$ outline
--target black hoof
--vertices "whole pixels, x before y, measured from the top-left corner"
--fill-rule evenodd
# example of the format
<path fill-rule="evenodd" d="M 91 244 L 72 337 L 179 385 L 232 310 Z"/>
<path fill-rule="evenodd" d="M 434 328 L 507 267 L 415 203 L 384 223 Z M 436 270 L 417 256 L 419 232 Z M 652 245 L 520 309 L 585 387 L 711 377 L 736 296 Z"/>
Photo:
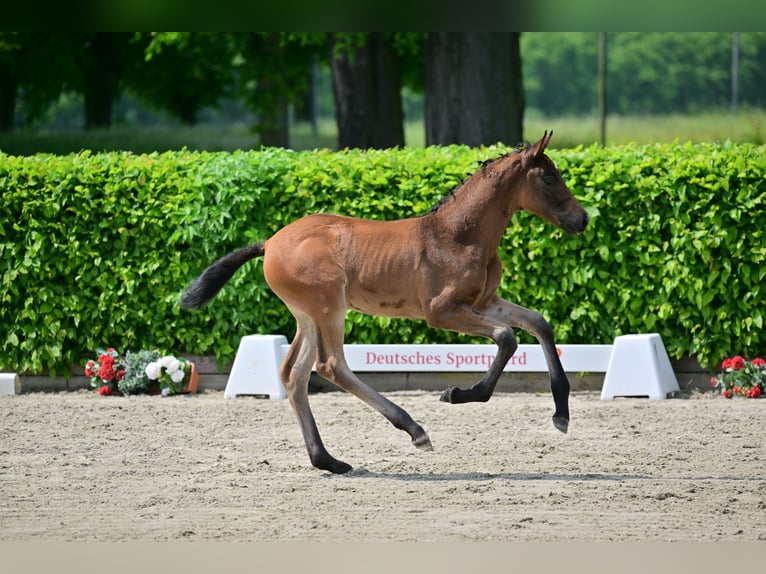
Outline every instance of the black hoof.
<path fill-rule="evenodd" d="M 554 427 L 563 433 L 567 434 L 568 428 L 569 420 L 565 418 L 561 417 L 555 417 L 555 415 L 552 419 Z"/>
<path fill-rule="evenodd" d="M 415 440 L 412 440 L 413 445 L 419 449 L 432 451 L 433 447 L 429 437 L 425 432 L 422 436 Z"/>
<path fill-rule="evenodd" d="M 343 474 L 347 473 L 351 471 L 353 467 L 350 465 L 341 461 L 336 461 L 336 463 L 329 468 L 325 469 L 335 474 Z"/>
<path fill-rule="evenodd" d="M 328 459 L 312 461 L 313 466 L 321 470 L 325 470 L 335 474 L 344 474 L 349 472 L 352 470 L 352 466 L 346 463 L 330 457 Z"/>
<path fill-rule="evenodd" d="M 485 390 L 480 388 L 474 387 L 466 390 L 450 387 L 443 392 L 440 398 L 441 401 L 453 404 L 462 404 L 476 402 L 487 402 L 491 396 L 491 393 L 487 394 Z"/>

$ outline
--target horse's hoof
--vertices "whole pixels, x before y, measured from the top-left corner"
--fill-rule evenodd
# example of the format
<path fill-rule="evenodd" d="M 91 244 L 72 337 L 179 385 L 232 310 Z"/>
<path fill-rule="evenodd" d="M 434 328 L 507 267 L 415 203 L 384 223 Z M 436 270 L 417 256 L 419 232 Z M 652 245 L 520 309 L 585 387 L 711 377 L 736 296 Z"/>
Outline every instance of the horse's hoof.
<path fill-rule="evenodd" d="M 450 387 L 443 391 L 443 392 L 440 397 L 440 401 L 450 403 L 452 403 L 452 393 L 453 389 L 454 388 Z"/>
<path fill-rule="evenodd" d="M 412 444 L 419 449 L 432 451 L 433 447 L 429 437 L 425 432 L 421 437 L 412 440 Z"/>
<path fill-rule="evenodd" d="M 332 468 L 326 469 L 335 474 L 345 474 L 351 471 L 353 468 L 352 466 L 344 462 L 340 461 L 336 461 L 336 464 L 332 465 Z"/>
<path fill-rule="evenodd" d="M 563 433 L 567 434 L 568 428 L 569 420 L 565 418 L 561 417 L 552 417 L 554 427 Z"/>
<path fill-rule="evenodd" d="M 335 474 L 344 474 L 349 472 L 352 470 L 352 466 L 346 463 L 332 457 L 328 457 L 321 460 L 312 460 L 312 465 L 321 470 L 325 470 Z"/>

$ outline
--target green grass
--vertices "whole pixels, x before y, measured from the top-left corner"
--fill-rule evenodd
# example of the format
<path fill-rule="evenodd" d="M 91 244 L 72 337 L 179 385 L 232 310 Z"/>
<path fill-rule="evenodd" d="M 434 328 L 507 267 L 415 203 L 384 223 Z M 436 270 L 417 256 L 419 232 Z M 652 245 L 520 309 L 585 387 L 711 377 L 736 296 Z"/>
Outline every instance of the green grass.
<path fill-rule="evenodd" d="M 631 142 L 641 144 L 683 142 L 690 141 L 696 143 L 730 141 L 763 144 L 766 140 L 766 110 L 751 110 L 733 114 L 723 112 L 692 115 L 679 115 L 635 117 L 611 116 L 607 118 L 606 131 L 606 145 L 623 145 Z M 538 139 L 545 129 L 553 129 L 556 135 L 552 141 L 553 147 L 573 147 L 599 143 L 599 119 L 595 117 L 547 119 L 526 119 L 525 124 L 525 138 L 531 141 Z"/>
<path fill-rule="evenodd" d="M 0 134 L 0 151 L 12 155 L 31 155 L 37 153 L 65 154 L 88 149 L 94 151 L 128 150 L 137 153 L 186 149 L 193 150 L 224 151 L 258 149 L 258 137 L 246 126 L 211 127 L 205 125 L 192 127 L 181 126 L 148 128 L 115 127 L 108 130 L 76 131 L 30 131 L 22 130 Z M 632 142 L 643 144 L 679 141 L 714 142 L 728 140 L 761 144 L 766 141 L 766 110 L 749 110 L 734 114 L 724 112 L 699 114 L 691 116 L 679 115 L 635 117 L 612 116 L 608 118 L 606 132 L 607 145 L 620 145 Z M 533 116 L 524 120 L 524 140 L 536 141 L 546 129 L 555 131 L 552 147 L 566 148 L 599 143 L 599 122 L 596 116 L 547 119 Z M 335 148 L 337 144 L 335 123 L 331 118 L 320 121 L 316 135 L 307 124 L 295 124 L 291 130 L 291 148 L 296 149 Z M 405 126 L 405 142 L 407 146 L 420 147 L 426 145 L 423 122 L 407 122 Z M 513 146 L 520 142 L 505 142 Z"/>

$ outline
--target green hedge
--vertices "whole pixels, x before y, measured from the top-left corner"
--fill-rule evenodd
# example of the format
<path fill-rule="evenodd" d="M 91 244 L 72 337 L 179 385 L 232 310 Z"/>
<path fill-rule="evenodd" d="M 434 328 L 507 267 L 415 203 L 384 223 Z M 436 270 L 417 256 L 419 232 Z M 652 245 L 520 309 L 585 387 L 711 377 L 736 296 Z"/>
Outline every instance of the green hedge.
<path fill-rule="evenodd" d="M 283 225 L 311 212 L 328 211 L 373 218 L 395 219 L 423 213 L 486 159 L 508 150 L 454 146 L 378 151 L 300 152 L 278 149 L 236 153 L 94 154 L 18 157 L 0 155 L 0 305 L 0 369 L 29 373 L 68 373 L 107 344 L 120 350 L 156 347 L 178 354 L 215 354 L 221 365 L 232 360 L 241 335 L 295 332 L 292 317 L 264 283 L 258 260 L 247 264 L 210 305 L 198 313 L 180 310 L 176 300 L 187 284 L 215 258 L 242 245 L 266 238 Z M 690 355 L 711 366 L 727 355 L 765 352 L 762 284 L 766 278 L 764 231 L 766 208 L 766 149 L 762 146 L 726 144 L 718 145 L 681 144 L 549 151 L 573 190 L 592 215 L 592 222 L 584 234 L 573 238 L 525 213 L 516 214 L 500 247 L 506 267 L 500 295 L 541 312 L 551 321 L 559 343 L 610 343 L 617 334 L 659 331 L 672 358 Z M 423 322 L 372 318 L 350 312 L 346 335 L 349 342 L 466 342 L 468 337 L 427 328 Z M 523 333 L 521 342 L 534 342 Z"/>

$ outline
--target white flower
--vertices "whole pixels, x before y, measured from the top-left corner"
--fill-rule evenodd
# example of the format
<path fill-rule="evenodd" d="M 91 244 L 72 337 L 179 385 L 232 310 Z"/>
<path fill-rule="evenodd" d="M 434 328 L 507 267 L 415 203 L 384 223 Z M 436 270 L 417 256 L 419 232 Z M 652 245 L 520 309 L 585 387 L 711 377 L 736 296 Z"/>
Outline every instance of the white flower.
<path fill-rule="evenodd" d="M 145 369 L 145 373 L 150 380 L 156 380 L 160 377 L 161 373 L 161 365 L 159 361 L 155 361 L 148 364 Z"/>
<path fill-rule="evenodd" d="M 167 388 L 163 388 L 161 392 L 161 396 L 165 397 L 170 395 L 170 388 L 166 387 Z"/>
<path fill-rule="evenodd" d="M 165 366 L 166 368 L 166 372 L 171 375 L 179 371 L 180 367 L 180 363 L 178 359 L 172 356 Z"/>
<path fill-rule="evenodd" d="M 175 383 L 179 383 L 183 381 L 184 377 L 184 373 L 182 370 L 178 369 L 171 373 L 170 372 L 170 377 L 173 382 Z"/>
<path fill-rule="evenodd" d="M 163 367 L 167 368 L 171 362 L 171 361 L 176 360 L 175 357 L 174 357 L 170 355 L 166 355 L 168 356 L 164 356 L 159 359 L 160 366 Z"/>

